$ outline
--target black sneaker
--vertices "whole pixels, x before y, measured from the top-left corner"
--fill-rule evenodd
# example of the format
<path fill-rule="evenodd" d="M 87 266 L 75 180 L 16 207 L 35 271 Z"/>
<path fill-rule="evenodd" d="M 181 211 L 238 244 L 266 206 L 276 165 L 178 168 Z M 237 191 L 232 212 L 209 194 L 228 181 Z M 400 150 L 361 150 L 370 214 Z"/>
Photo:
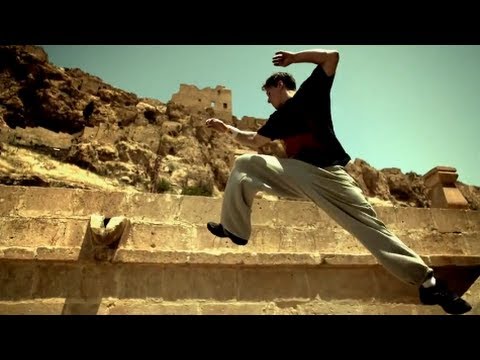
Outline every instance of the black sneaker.
<path fill-rule="evenodd" d="M 218 237 L 222 238 L 229 237 L 234 244 L 238 245 L 243 246 L 247 244 L 248 242 L 249 241 L 238 237 L 224 229 L 222 224 L 214 223 L 215 222 L 210 222 L 208 223 L 207 224 L 207 229 L 213 234 Z"/>
<path fill-rule="evenodd" d="M 470 304 L 461 298 L 456 294 L 447 288 L 446 284 L 441 280 L 436 279 L 436 286 L 426 288 L 421 286 L 419 290 L 420 301 L 425 305 L 440 305 L 444 311 L 450 314 L 463 314 L 470 311 L 473 308 Z"/>

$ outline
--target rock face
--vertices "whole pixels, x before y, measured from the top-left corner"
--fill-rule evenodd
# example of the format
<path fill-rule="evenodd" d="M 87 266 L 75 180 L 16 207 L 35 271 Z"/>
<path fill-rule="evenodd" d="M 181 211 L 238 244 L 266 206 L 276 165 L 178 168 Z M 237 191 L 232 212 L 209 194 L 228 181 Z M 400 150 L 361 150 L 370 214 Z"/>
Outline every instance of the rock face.
<path fill-rule="evenodd" d="M 403 174 L 400 169 L 394 168 L 388 168 L 379 171 L 369 165 L 366 161 L 360 159 L 357 159 L 348 167 L 348 171 L 356 180 L 366 195 L 370 197 L 376 197 L 380 199 L 402 204 L 407 206 L 418 207 L 429 207 L 430 203 L 427 197 L 427 190 L 423 181 L 422 176 L 412 173 Z"/>
<path fill-rule="evenodd" d="M 1 46 L 0 51 L 0 113 L 1 140 L 4 146 L 20 147 L 52 157 L 61 162 L 73 164 L 99 175 L 117 180 L 120 187 L 130 185 L 139 191 L 154 192 L 167 192 L 210 195 L 224 189 L 234 158 L 234 150 L 242 147 L 227 137 L 215 137 L 212 130 L 204 126 L 204 120 L 211 116 L 208 110 L 191 112 L 181 105 L 171 102 L 166 104 L 154 99 L 140 98 L 133 94 L 106 84 L 99 78 L 86 73 L 79 69 L 68 69 L 60 68 L 49 63 L 47 54 L 41 48 L 33 46 Z M 19 184 L 37 184 L 48 186 L 50 182 L 48 174 L 38 175 L 12 163 L 8 163 L 0 167 L 2 183 Z"/>
<path fill-rule="evenodd" d="M 480 210 L 480 187 L 478 186 L 467 185 L 457 181 L 456 185 L 469 204 L 470 209 L 475 210 Z"/>
<path fill-rule="evenodd" d="M 0 184 L 100 188 L 99 178 L 109 185 L 103 188 L 147 192 L 167 192 L 195 195 L 220 195 L 224 189 L 236 155 L 250 150 L 225 136 L 218 136 L 204 126 L 205 119 L 214 116 L 214 111 L 207 106 L 196 109 L 170 101 L 166 104 L 156 99 L 142 98 L 105 83 L 99 78 L 77 69 L 60 68 L 51 64 L 42 48 L 34 46 L 0 46 L 0 150 Z M 397 168 L 377 170 L 361 159 L 357 159 L 347 168 L 368 197 L 404 206 L 430 207 L 423 178 L 415 173 L 404 174 Z M 472 209 L 480 209 L 480 188 L 456 183 Z M 91 174 L 89 181 L 69 180 L 68 175 L 56 176 L 61 163 L 66 165 L 79 170 L 72 172 Z M 263 119 L 244 117 L 241 121 L 234 116 L 230 122 L 243 129 L 257 130 Z M 263 146 L 259 153 L 285 157 L 282 142 L 276 141 Z M 232 105 L 227 101 L 227 112 Z"/>

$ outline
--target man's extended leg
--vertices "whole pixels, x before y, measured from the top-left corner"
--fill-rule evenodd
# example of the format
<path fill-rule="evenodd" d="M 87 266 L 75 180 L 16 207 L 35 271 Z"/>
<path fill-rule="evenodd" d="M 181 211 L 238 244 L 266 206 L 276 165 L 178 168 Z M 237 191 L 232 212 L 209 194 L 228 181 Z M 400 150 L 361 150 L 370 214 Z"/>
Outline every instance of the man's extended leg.
<path fill-rule="evenodd" d="M 387 229 L 383 222 L 378 219 L 376 213 L 365 197 L 355 181 L 341 166 L 335 166 L 324 170 L 301 161 L 290 159 L 279 159 L 272 156 L 260 155 L 243 155 L 237 159 L 226 188 L 222 210 L 221 223 L 228 232 L 241 239 L 249 240 L 251 232 L 251 207 L 255 194 L 260 190 L 283 196 L 309 198 L 327 213 L 334 220 L 358 239 L 377 259 L 390 272 L 404 282 L 419 286 L 432 276 L 433 271 L 414 251 L 409 248 Z M 471 307 L 457 296 L 441 286 L 431 289 L 433 299 L 430 303 L 441 304 L 447 312 L 460 313 L 468 311 Z"/>

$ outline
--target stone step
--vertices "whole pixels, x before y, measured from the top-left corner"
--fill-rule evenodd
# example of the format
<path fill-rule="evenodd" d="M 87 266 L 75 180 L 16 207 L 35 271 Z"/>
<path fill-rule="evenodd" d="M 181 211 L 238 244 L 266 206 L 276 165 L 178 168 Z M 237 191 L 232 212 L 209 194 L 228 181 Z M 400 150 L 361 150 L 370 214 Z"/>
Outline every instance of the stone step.
<path fill-rule="evenodd" d="M 209 232 L 204 224 L 193 224 L 186 222 L 180 222 L 168 224 L 157 224 L 133 219 L 130 223 L 129 232 L 119 248 L 143 250 L 194 251 L 216 250 L 222 252 L 263 252 L 268 253 L 277 252 L 346 253 L 359 254 L 368 253 L 361 243 L 346 231 L 338 227 L 329 227 L 319 222 L 318 228 L 298 228 L 281 226 L 261 225 L 253 226 L 252 236 L 247 246 L 239 247 L 227 239 L 217 238 Z M 0 217 L 0 247 L 25 247 L 29 248 L 46 247 L 82 247 L 89 230 L 90 218 L 38 218 L 14 216 Z M 395 234 L 406 244 L 421 255 L 480 256 L 480 232 L 442 233 L 438 231 L 402 230 Z"/>
<path fill-rule="evenodd" d="M 435 315 L 439 316 L 445 314 L 439 307 L 431 306 L 420 306 L 415 304 L 401 303 L 378 303 L 342 301 L 324 301 L 318 300 L 302 302 L 242 302 L 234 301 L 226 302 L 204 301 L 165 301 L 153 299 L 125 299 L 111 298 L 101 299 L 97 302 L 79 299 L 69 299 L 67 303 L 65 298 L 50 298 L 24 301 L 0 301 L 0 314 L 9 315 L 155 315 Z M 468 314 L 479 315 L 478 310 L 474 310 Z"/>
<path fill-rule="evenodd" d="M 155 224 L 179 223 L 204 226 L 209 221 L 219 221 L 222 199 L 196 196 L 181 196 L 177 195 L 112 192 L 57 188 L 19 187 L 0 185 L 0 216 L 8 216 L 32 218 L 60 218 L 87 219 L 93 214 L 100 214 L 108 217 L 125 216 L 134 221 Z M 379 217 L 391 230 L 411 231 L 418 230 L 445 233 L 480 232 L 480 211 L 448 209 L 426 209 L 395 207 L 374 207 Z M 263 199 L 255 199 L 252 211 L 252 224 L 275 227 L 288 227 L 306 229 L 342 229 L 320 209 L 309 201 L 293 201 L 285 200 L 271 201 Z"/>
<path fill-rule="evenodd" d="M 220 251 L 215 249 L 208 251 L 185 251 L 177 250 L 167 251 L 157 249 L 153 250 L 131 249 L 120 248 L 116 249 L 110 249 L 106 247 L 51 247 L 41 246 L 39 247 L 0 247 L 0 260 L 17 260 L 58 261 L 68 263 L 121 263 L 157 265 L 180 265 L 251 266 L 259 267 L 264 266 L 337 267 L 356 267 L 375 266 L 379 264 L 375 257 L 366 252 L 357 254 L 339 253 L 297 253 L 282 252 L 262 253 L 242 251 Z M 431 267 L 453 266 L 480 266 L 480 255 L 422 255 L 422 259 Z"/>
<path fill-rule="evenodd" d="M 442 314 L 442 309 L 424 306 L 419 304 L 416 287 L 404 284 L 394 278 L 379 265 L 340 266 L 249 266 L 182 264 L 139 264 L 119 262 L 114 263 L 31 261 L 5 260 L 0 260 L 0 313 L 23 313 L 30 311 L 37 313 L 121 313 L 129 314 L 144 313 L 183 313 L 187 314 L 208 313 L 279 313 L 392 314 Z M 474 283 L 479 274 L 478 267 L 457 267 L 441 268 L 456 288 L 474 307 L 472 314 L 479 314 L 480 284 Z M 463 283 L 457 279 L 465 279 Z"/>

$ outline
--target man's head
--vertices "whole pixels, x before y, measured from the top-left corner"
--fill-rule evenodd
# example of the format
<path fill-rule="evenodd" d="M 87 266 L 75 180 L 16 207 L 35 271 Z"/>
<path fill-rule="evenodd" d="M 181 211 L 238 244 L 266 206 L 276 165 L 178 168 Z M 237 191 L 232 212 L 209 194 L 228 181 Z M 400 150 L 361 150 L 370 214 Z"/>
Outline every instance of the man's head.
<path fill-rule="evenodd" d="M 295 92 L 296 88 L 296 84 L 295 80 L 291 74 L 283 72 L 278 72 L 271 75 L 266 81 L 262 88 L 263 91 L 266 91 L 269 103 L 277 110 L 285 101 L 293 96 Z"/>

